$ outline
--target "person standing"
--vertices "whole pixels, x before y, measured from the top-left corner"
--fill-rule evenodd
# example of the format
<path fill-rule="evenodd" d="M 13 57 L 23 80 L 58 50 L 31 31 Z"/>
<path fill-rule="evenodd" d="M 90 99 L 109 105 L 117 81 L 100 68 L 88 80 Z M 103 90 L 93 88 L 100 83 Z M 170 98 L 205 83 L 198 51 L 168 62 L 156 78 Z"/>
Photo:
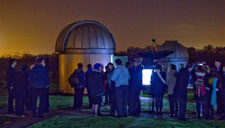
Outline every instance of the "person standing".
<path fill-rule="evenodd" d="M 38 116 L 39 118 L 43 118 L 44 107 L 45 103 L 44 104 L 45 98 L 45 90 L 47 87 L 49 82 L 49 78 L 47 69 L 43 67 L 41 63 L 42 61 L 42 59 L 38 57 L 36 59 L 36 63 L 34 67 L 31 70 L 29 74 L 29 79 L 32 89 L 32 113 L 33 117 L 35 117 L 37 116 L 36 113 L 37 100 L 39 96 L 39 103 Z"/>
<path fill-rule="evenodd" d="M 176 65 L 172 64 L 171 64 L 168 69 L 166 77 L 166 81 L 168 88 L 168 95 L 170 110 L 170 117 L 174 117 L 177 116 L 177 115 L 178 106 L 176 98 L 174 94 L 174 92 L 176 81 L 176 77 L 177 73 L 176 69 Z"/>
<path fill-rule="evenodd" d="M 77 69 L 73 72 L 72 77 L 73 78 L 77 79 L 77 81 L 74 87 L 74 102 L 73 107 L 74 109 L 78 109 L 82 108 L 83 102 L 83 94 L 86 83 L 86 78 L 85 74 L 83 70 L 83 65 L 82 63 L 78 63 L 78 69 Z"/>
<path fill-rule="evenodd" d="M 195 78 L 194 91 L 196 103 L 197 116 L 200 120 L 201 117 L 201 114 L 203 114 L 203 117 L 206 118 L 207 118 L 207 105 L 208 107 L 207 98 L 206 91 L 208 90 L 205 88 L 209 85 L 207 85 L 208 83 L 208 79 L 206 74 L 205 67 L 201 65 L 198 65 L 195 72 Z"/>
<path fill-rule="evenodd" d="M 191 74 L 192 70 L 193 69 L 191 64 L 187 63 L 185 68 L 181 68 L 181 69 L 178 74 L 177 77 L 176 82 L 175 91 L 174 93 L 178 102 L 178 108 L 179 110 L 178 119 L 181 120 L 185 121 L 186 120 L 185 115 L 186 117 L 187 100 L 187 89 L 189 78 Z"/>
<path fill-rule="evenodd" d="M 154 99 L 153 100 L 155 101 L 156 113 L 158 115 L 162 115 L 163 101 L 163 96 L 166 91 L 167 86 L 166 83 L 166 76 L 165 72 L 162 71 L 162 69 L 161 65 L 157 65 L 155 68 L 153 73 L 151 77 L 151 88 L 150 86 L 151 93 Z"/>
<path fill-rule="evenodd" d="M 130 71 L 130 76 L 131 76 L 129 88 L 128 91 L 129 89 L 129 104 L 128 102 L 129 106 L 129 114 L 133 116 L 139 116 L 141 112 L 141 108 L 140 97 L 139 97 L 142 87 L 142 74 L 143 66 L 142 66 L 140 61 L 137 59 L 136 58 L 133 62 L 133 65 Z"/>
<path fill-rule="evenodd" d="M 15 70 L 17 63 L 18 62 L 14 59 L 10 59 L 9 62 L 9 66 L 7 70 L 6 77 L 7 82 L 8 96 L 8 113 L 13 113 L 14 111 L 13 103 L 14 99 L 14 88 L 16 80 L 16 68 Z"/>
<path fill-rule="evenodd" d="M 50 80 L 48 83 L 45 83 L 47 84 L 45 89 L 44 87 L 44 111 L 45 113 L 49 113 L 49 94 Z M 49 68 L 48 59 L 43 59 L 41 63 L 44 68 L 46 69 L 48 73 L 48 78 L 49 76 Z"/>
<path fill-rule="evenodd" d="M 115 81 L 115 87 L 116 103 L 117 107 L 118 117 L 127 117 L 128 113 L 127 115 L 128 96 L 128 88 L 130 77 L 130 75 L 128 69 L 122 65 L 122 61 L 120 59 L 116 59 L 115 63 L 116 63 L 117 68 L 114 71 L 111 78 L 112 81 Z"/>
<path fill-rule="evenodd" d="M 95 116 L 101 115 L 100 114 L 100 104 L 101 106 L 102 97 L 104 94 L 104 93 L 103 76 L 101 72 L 102 72 L 103 68 L 103 66 L 101 64 L 97 63 L 94 66 L 94 68 L 92 72 L 87 76 L 87 85 L 89 88 L 89 93 L 92 103 L 92 109 Z"/>
<path fill-rule="evenodd" d="M 92 65 L 90 64 L 87 65 L 87 70 L 85 74 L 86 76 L 86 83 L 88 80 L 88 76 L 92 73 L 93 69 L 92 71 Z M 88 97 L 89 103 L 89 108 L 92 108 L 92 103 L 90 95 L 90 90 L 88 84 L 87 85 L 86 87 L 87 91 L 88 95 L 87 93 Z"/>
<path fill-rule="evenodd" d="M 223 98 L 222 96 L 223 102 L 224 104 L 225 102 L 225 65 L 223 65 L 222 71 L 223 69 L 222 81 L 222 85 L 221 88 L 222 86 L 222 90 Z M 221 119 L 225 120 L 225 113 L 224 113 Z M 225 109 L 225 104 L 223 107 L 224 111 Z"/>
<path fill-rule="evenodd" d="M 16 72 L 16 77 L 15 92 L 15 97 L 16 101 L 15 103 L 16 111 L 16 115 L 24 117 L 25 115 L 24 110 L 26 97 L 26 90 L 28 86 L 28 68 L 25 64 L 20 70 Z"/>
<path fill-rule="evenodd" d="M 109 86 L 109 101 L 111 110 L 110 114 L 111 116 L 115 116 L 116 104 L 115 89 L 115 82 L 111 81 L 111 78 L 113 74 L 114 70 L 115 69 L 113 64 L 112 63 L 108 63 L 108 65 L 107 65 L 109 69 L 109 70 L 107 74 L 107 82 Z"/>

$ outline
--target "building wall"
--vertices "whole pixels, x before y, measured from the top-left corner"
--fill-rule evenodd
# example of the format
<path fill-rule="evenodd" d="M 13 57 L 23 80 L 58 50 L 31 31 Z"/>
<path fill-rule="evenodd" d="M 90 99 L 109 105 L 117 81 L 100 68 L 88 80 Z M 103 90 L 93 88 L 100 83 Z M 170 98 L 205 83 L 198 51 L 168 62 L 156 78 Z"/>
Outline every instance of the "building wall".
<path fill-rule="evenodd" d="M 77 64 L 79 63 L 83 63 L 84 67 L 84 69 L 85 73 L 87 69 L 86 67 L 89 63 L 93 65 L 96 63 L 102 63 L 104 66 L 108 64 L 108 62 L 111 62 L 111 55 L 109 54 L 60 54 L 59 57 L 59 88 L 60 92 L 65 93 L 70 93 L 70 94 L 74 93 L 74 89 L 69 85 L 68 80 L 69 76 L 72 74 L 75 69 L 77 69 Z"/>

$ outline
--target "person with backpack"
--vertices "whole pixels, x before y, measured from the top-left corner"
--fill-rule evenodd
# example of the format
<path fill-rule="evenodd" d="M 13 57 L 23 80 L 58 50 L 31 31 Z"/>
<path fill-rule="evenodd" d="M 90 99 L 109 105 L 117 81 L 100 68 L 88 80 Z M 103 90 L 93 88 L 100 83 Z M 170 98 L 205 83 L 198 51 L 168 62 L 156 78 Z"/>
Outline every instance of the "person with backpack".
<path fill-rule="evenodd" d="M 163 101 L 163 96 L 166 91 L 167 86 L 166 83 L 166 76 L 165 72 L 162 71 L 162 69 L 161 65 L 156 65 L 156 66 L 153 73 L 151 77 L 151 85 L 150 89 L 152 96 L 155 99 L 153 99 L 155 102 L 156 114 L 161 116 L 162 115 Z"/>
<path fill-rule="evenodd" d="M 95 116 L 97 116 L 101 115 L 100 112 L 100 108 L 102 100 L 102 96 L 104 95 L 104 89 L 103 80 L 103 76 L 101 72 L 103 71 L 103 66 L 101 64 L 97 63 L 94 66 L 94 68 L 92 72 L 87 76 L 87 85 L 89 88 L 89 93 L 92 103 L 92 110 Z"/>
<path fill-rule="evenodd" d="M 72 74 L 69 79 L 69 82 L 72 88 L 73 86 L 74 90 L 74 100 L 73 109 L 78 109 L 82 108 L 83 102 L 83 94 L 86 83 L 86 78 L 85 74 L 83 70 L 83 65 L 82 63 L 78 63 L 78 69 L 75 69 L 75 70 Z"/>
<path fill-rule="evenodd" d="M 92 72 L 93 71 L 92 66 L 93 65 L 89 64 L 87 66 L 87 70 L 85 74 L 86 76 L 86 84 L 87 86 L 86 87 L 87 91 L 88 95 L 87 93 L 88 97 L 89 103 L 89 108 L 92 108 L 92 103 L 90 93 L 90 89 L 87 83 L 88 79 L 88 77 Z"/>
<path fill-rule="evenodd" d="M 122 61 L 120 59 L 116 59 L 116 66 L 117 66 L 112 75 L 111 80 L 115 82 L 115 90 L 116 102 L 118 115 L 119 119 L 121 117 L 127 117 L 128 115 L 127 107 L 128 103 L 128 88 L 130 77 L 130 75 L 128 69 L 122 65 Z"/>
<path fill-rule="evenodd" d="M 196 68 L 194 79 L 195 81 L 194 87 L 194 91 L 196 103 L 197 117 L 200 119 L 203 114 L 204 119 L 205 118 L 207 118 L 207 108 L 208 110 L 207 105 L 208 107 L 207 99 L 206 90 L 207 92 L 206 88 L 208 83 L 207 73 L 206 75 L 205 67 L 202 65 L 198 65 Z"/>

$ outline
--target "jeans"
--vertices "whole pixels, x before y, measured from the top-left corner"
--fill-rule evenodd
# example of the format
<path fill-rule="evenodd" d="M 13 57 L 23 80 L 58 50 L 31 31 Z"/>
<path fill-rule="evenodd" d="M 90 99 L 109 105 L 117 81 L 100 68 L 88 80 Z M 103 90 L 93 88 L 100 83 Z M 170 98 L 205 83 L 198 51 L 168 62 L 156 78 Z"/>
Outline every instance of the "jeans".
<path fill-rule="evenodd" d="M 39 96 L 39 100 L 40 104 L 39 102 L 38 114 L 39 116 L 43 116 L 42 115 L 44 111 L 44 103 L 45 105 L 44 101 L 45 102 L 44 98 L 45 94 L 44 95 L 45 91 L 44 93 L 44 88 L 33 88 L 32 91 L 32 111 L 33 115 L 36 115 L 36 112 L 37 100 Z"/>
<path fill-rule="evenodd" d="M 139 97 L 140 93 L 139 89 L 134 87 L 130 87 L 129 90 L 129 96 L 128 100 L 129 98 L 129 104 L 128 102 L 129 106 L 129 113 L 130 115 L 134 115 L 135 116 L 140 114 L 141 112 L 141 108 L 140 99 Z"/>
<path fill-rule="evenodd" d="M 74 96 L 74 103 L 73 107 L 74 109 L 78 108 L 82 108 L 83 102 L 83 96 L 84 88 L 75 88 L 74 91 L 75 91 Z"/>
<path fill-rule="evenodd" d="M 179 109 L 179 114 L 178 118 L 181 120 L 185 120 L 186 113 L 187 103 L 187 99 L 177 97 Z"/>
<path fill-rule="evenodd" d="M 116 103 L 117 107 L 118 117 L 127 117 L 128 114 L 127 113 L 128 97 L 128 85 L 122 85 L 120 86 L 115 88 L 116 99 Z"/>
<path fill-rule="evenodd" d="M 156 113 L 158 114 L 162 114 L 163 102 L 163 95 L 159 95 L 161 96 L 154 96 L 155 100 Z"/>
<path fill-rule="evenodd" d="M 206 118 L 207 117 L 207 113 L 208 105 L 207 99 L 206 99 L 199 97 L 200 98 L 196 98 L 196 105 L 197 115 L 200 119 L 201 115 L 202 112 L 203 116 L 204 117 Z"/>
<path fill-rule="evenodd" d="M 25 100 L 26 97 L 25 96 L 26 86 L 18 86 L 20 87 L 15 87 L 15 102 L 16 114 L 19 115 L 23 115 L 24 114 Z"/>
<path fill-rule="evenodd" d="M 170 114 L 173 115 L 177 115 L 178 107 L 177 101 L 175 96 L 173 95 L 168 95 L 169 102 L 170 110 Z"/>
<path fill-rule="evenodd" d="M 13 102 L 14 100 L 14 89 L 9 89 L 8 87 L 8 112 L 14 112 Z"/>

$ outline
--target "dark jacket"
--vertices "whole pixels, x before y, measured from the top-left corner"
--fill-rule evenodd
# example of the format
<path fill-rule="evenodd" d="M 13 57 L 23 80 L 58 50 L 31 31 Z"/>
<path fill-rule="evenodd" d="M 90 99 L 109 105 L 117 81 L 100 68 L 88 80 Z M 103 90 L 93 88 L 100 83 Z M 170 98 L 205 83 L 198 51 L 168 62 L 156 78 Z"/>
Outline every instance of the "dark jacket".
<path fill-rule="evenodd" d="M 166 84 L 163 83 L 156 72 L 154 72 L 151 77 L 151 81 L 150 92 L 153 96 L 161 96 L 166 92 L 166 88 L 167 88 Z M 166 74 L 163 72 L 160 73 L 162 77 L 166 82 Z"/>
<path fill-rule="evenodd" d="M 90 96 L 97 96 L 102 94 L 103 96 L 104 92 L 103 77 L 103 76 L 99 71 L 93 70 L 93 72 L 89 75 L 88 76 L 88 80 L 87 78 L 88 82 L 87 80 L 87 85 L 89 89 Z"/>
<path fill-rule="evenodd" d="M 72 76 L 73 75 L 74 78 L 76 74 L 80 82 L 80 85 L 74 87 L 77 88 L 84 88 L 86 85 L 86 75 L 83 70 L 84 69 L 77 69 L 73 72 Z"/>
<path fill-rule="evenodd" d="M 139 90 L 141 90 L 142 84 L 142 72 L 143 68 L 140 64 L 138 67 L 134 67 L 129 70 L 130 72 L 131 79 L 130 80 L 130 86 L 131 88 L 135 88 Z"/>
<path fill-rule="evenodd" d="M 17 71 L 16 74 L 16 80 L 15 84 L 16 82 L 15 86 L 19 87 L 24 86 L 22 87 L 27 87 L 29 82 L 28 81 L 28 74 L 29 76 L 28 72 L 21 71 Z"/>
<path fill-rule="evenodd" d="M 8 88 L 11 87 L 15 86 L 16 78 L 16 72 L 15 68 L 10 67 L 7 69 L 6 78 L 7 82 L 7 86 Z"/>
<path fill-rule="evenodd" d="M 175 94 L 178 98 L 187 99 L 187 88 L 189 79 L 190 73 L 187 68 L 182 68 L 179 72 L 177 76 L 176 84 L 175 89 Z"/>
<path fill-rule="evenodd" d="M 29 74 L 29 81 L 32 87 L 37 88 L 45 88 L 49 86 L 48 83 L 49 85 L 49 79 L 48 72 L 47 68 L 46 68 L 41 65 L 35 65 L 31 70 Z"/>
<path fill-rule="evenodd" d="M 222 85 L 221 86 L 223 91 L 225 92 L 225 73 L 224 71 L 221 79 Z M 224 95 L 225 95 L 225 94 L 224 93 Z"/>

